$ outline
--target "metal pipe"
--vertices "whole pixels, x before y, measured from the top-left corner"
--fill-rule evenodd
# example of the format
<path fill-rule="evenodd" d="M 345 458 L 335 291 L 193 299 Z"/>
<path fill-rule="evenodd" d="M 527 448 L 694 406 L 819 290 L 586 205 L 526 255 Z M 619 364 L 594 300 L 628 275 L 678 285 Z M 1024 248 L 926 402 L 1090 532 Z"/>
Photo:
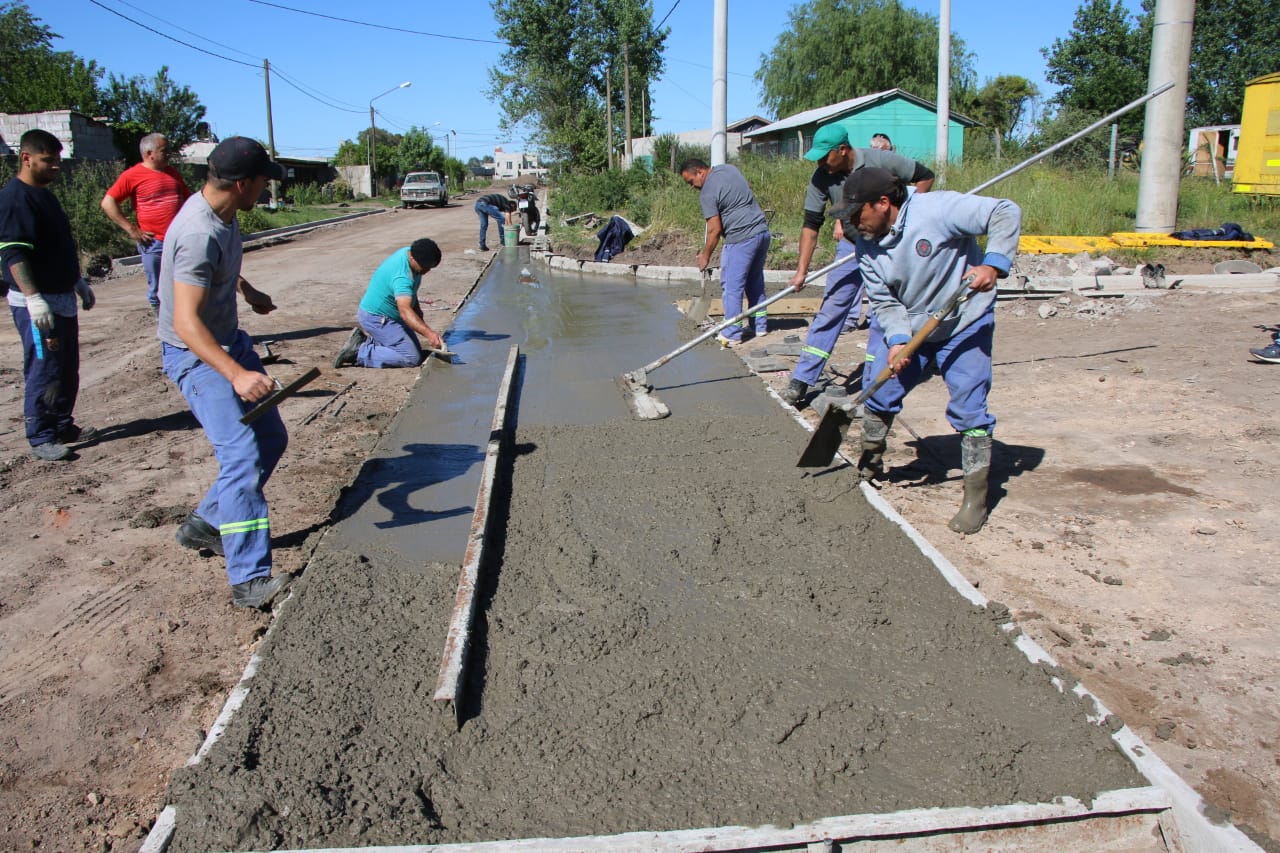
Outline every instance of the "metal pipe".
<path fill-rule="evenodd" d="M 1137 200 L 1135 230 L 1141 232 L 1168 233 L 1176 229 L 1179 188 L 1183 164 L 1184 126 L 1195 0 L 1158 0 L 1155 4 L 1149 79 L 1170 79 L 1174 87 L 1174 96 L 1147 104 L 1144 123 L 1144 145 Z"/>
<path fill-rule="evenodd" d="M 712 112 L 711 166 L 722 165 L 727 162 L 727 32 L 728 0 L 715 0 L 714 7 L 713 84 L 712 99 Z"/>
<path fill-rule="evenodd" d="M 1035 163 L 1071 143 L 1106 125 L 1118 117 L 1145 103 L 1153 98 L 1174 87 L 1174 82 L 1169 82 L 1154 90 L 1136 100 L 1050 147 L 974 188 L 967 194 L 976 194 L 987 188 Z"/>

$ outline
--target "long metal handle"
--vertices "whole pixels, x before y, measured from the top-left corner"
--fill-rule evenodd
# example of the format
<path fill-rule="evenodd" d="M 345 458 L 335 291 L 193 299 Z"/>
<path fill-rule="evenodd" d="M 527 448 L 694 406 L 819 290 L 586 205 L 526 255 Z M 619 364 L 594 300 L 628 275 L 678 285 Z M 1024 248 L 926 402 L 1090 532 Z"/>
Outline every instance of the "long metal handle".
<path fill-rule="evenodd" d="M 716 326 L 669 353 L 642 368 L 639 372 L 646 374 L 658 368 L 697 345 L 715 335 L 724 329 L 740 321 L 795 291 L 795 287 L 789 286 L 774 295 Z M 803 284 L 808 284 L 825 274 L 848 263 L 857 264 L 856 255 L 851 254 L 840 258 L 828 265 L 807 275 Z"/>
<path fill-rule="evenodd" d="M 1145 103 L 1153 98 L 1174 87 L 1174 82 L 1168 82 L 1083 129 L 1006 171 L 975 187 L 966 194 L 975 194 L 1016 173 L 1114 120 L 1118 117 Z"/>

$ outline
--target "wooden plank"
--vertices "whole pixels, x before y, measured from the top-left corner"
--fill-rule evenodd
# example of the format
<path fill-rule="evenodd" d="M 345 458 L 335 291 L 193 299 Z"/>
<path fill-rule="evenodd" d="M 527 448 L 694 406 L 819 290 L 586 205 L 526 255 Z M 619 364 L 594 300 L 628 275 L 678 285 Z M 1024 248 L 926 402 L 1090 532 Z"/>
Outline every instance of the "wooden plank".
<path fill-rule="evenodd" d="M 499 389 L 467 546 L 464 555 L 453 611 L 441 661 L 434 700 L 453 702 L 455 713 L 459 713 L 457 698 L 461 685 L 470 644 L 470 635 L 475 609 L 475 596 L 487 529 L 492 491 L 505 434 L 508 405 L 510 401 L 519 350 L 517 345 L 512 345 Z"/>

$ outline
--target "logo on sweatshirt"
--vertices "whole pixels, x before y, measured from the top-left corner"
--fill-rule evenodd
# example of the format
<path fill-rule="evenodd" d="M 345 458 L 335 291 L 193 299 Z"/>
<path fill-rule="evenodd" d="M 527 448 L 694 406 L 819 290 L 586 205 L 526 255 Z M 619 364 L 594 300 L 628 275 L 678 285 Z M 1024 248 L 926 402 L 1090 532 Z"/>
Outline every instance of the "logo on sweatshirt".
<path fill-rule="evenodd" d="M 922 239 L 916 242 L 915 249 L 917 254 L 921 257 L 928 257 L 931 253 L 933 248 L 931 242 L 925 239 Z"/>

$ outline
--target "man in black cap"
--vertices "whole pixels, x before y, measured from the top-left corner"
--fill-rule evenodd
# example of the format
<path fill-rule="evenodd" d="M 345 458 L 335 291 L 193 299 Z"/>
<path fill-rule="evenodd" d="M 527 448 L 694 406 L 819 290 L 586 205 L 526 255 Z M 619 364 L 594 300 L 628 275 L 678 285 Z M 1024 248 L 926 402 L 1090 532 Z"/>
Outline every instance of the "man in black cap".
<path fill-rule="evenodd" d="M 948 526 L 957 533 L 974 534 L 985 524 L 993 429 L 996 421 L 987 406 L 992 380 L 992 349 L 997 279 L 1007 276 L 1019 243 L 1021 209 L 1009 200 L 949 192 L 908 195 L 901 179 L 887 170 L 869 167 L 854 171 L 842 187 L 842 202 L 831 213 L 841 221 L 846 234 L 857 234 L 856 250 L 874 318 L 867 346 L 865 376 L 878 376 L 888 365 L 894 375 L 866 400 L 862 420 L 862 452 L 857 466 L 864 480 L 882 477 L 887 435 L 906 395 L 929 375 L 931 362 L 951 393 L 945 416 L 960 436 L 965 499 Z M 928 320 L 967 287 L 968 299 L 941 322 L 912 355 L 904 357 L 904 347 Z M 980 248 L 977 237 L 986 235 L 986 248 Z"/>
<path fill-rule="evenodd" d="M 358 324 L 334 360 L 334 367 L 357 366 L 377 368 L 416 367 L 422 362 L 423 354 L 418 338 L 424 339 L 428 347 L 437 350 L 445 349 L 442 337 L 425 322 L 418 295 L 422 277 L 441 263 L 441 250 L 432 239 L 422 238 L 392 254 L 375 270 L 359 306 L 357 317 Z"/>
<path fill-rule="evenodd" d="M 281 180 L 283 172 L 258 142 L 241 136 L 222 141 L 208 157 L 209 173 L 202 190 L 188 198 L 167 231 L 161 264 L 159 328 L 164 370 L 180 390 L 214 448 L 219 465 L 218 478 L 175 534 L 179 544 L 224 555 L 234 606 L 266 610 L 289 582 L 289 576 L 273 576 L 268 511 L 263 488 L 287 446 L 287 432 L 277 411 L 271 411 L 246 426 L 239 418 L 276 387 L 238 322 L 237 293 L 259 315 L 276 310 L 272 299 L 240 276 L 243 249 L 236 213 L 253 209 L 269 180 Z"/>

